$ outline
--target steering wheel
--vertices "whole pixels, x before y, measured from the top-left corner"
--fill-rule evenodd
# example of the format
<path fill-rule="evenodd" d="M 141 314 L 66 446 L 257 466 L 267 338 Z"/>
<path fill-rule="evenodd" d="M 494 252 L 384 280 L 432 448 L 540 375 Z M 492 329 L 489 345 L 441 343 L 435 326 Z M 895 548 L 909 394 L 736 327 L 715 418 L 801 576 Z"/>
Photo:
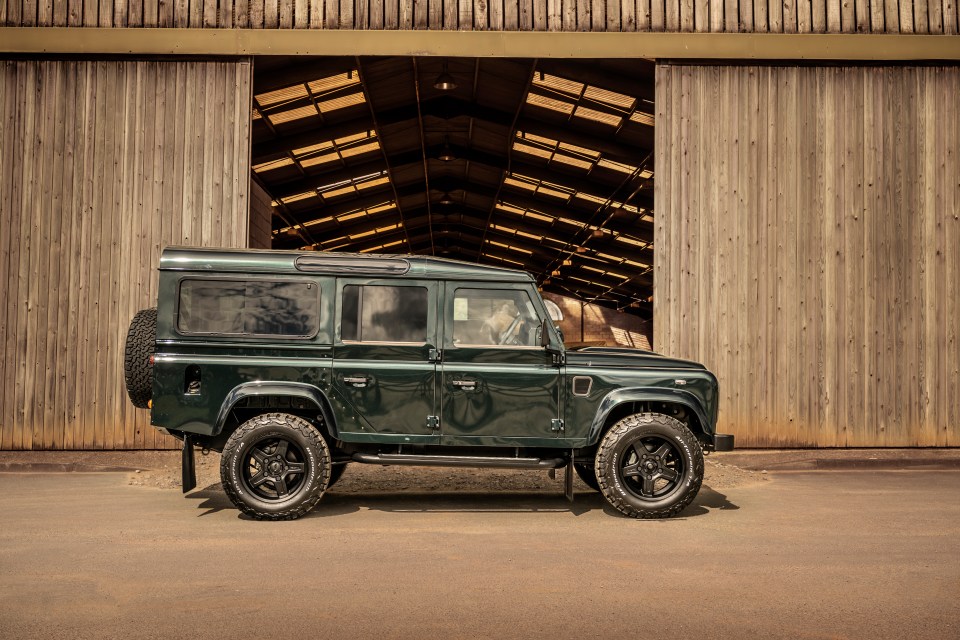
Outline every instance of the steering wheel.
<path fill-rule="evenodd" d="M 518 314 L 514 319 L 506 330 L 506 331 L 500 334 L 498 342 L 499 345 L 503 345 L 507 343 L 513 335 L 516 329 L 522 321 L 521 316 Z"/>

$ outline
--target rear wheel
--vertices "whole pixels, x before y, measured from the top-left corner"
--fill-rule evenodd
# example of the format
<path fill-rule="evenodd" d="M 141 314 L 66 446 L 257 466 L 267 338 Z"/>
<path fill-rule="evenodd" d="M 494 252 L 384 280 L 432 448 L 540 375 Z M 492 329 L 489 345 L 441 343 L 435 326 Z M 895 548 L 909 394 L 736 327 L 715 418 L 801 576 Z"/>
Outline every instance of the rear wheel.
<path fill-rule="evenodd" d="M 240 510 L 257 519 L 281 520 L 298 518 L 310 511 L 320 499 L 329 484 L 331 469 L 331 460 L 328 446 L 317 430 L 303 418 L 287 414 L 273 413 L 255 417 L 242 424 L 228 439 L 221 457 L 221 476 L 225 493 Z"/>
<path fill-rule="evenodd" d="M 684 424 L 673 418 L 661 414 L 647 413 L 628 416 L 612 427 L 602 440 L 595 459 L 595 470 L 602 493 L 610 504 L 625 515 L 638 518 L 663 518 L 679 514 L 697 495 L 703 480 L 704 466 L 702 449 L 696 438 Z"/>

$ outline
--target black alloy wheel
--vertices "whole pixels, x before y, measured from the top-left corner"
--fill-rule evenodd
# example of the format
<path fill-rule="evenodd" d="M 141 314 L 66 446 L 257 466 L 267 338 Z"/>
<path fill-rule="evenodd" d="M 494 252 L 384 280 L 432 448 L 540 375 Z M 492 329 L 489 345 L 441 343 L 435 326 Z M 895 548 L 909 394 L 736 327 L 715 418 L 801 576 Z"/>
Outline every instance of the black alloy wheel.
<path fill-rule="evenodd" d="M 636 440 L 618 462 L 620 466 L 619 473 L 628 489 L 639 498 L 646 500 L 652 500 L 666 497 L 680 488 L 680 481 L 684 474 L 684 460 L 678 448 L 668 439 L 658 436 L 650 436 Z"/>
<path fill-rule="evenodd" d="M 329 448 L 318 430 L 305 419 L 288 414 L 272 413 L 254 417 L 241 425 L 228 440 L 221 456 L 221 477 L 224 489 L 230 499 L 240 510 L 257 519 L 283 520 L 297 518 L 309 512 L 322 496 L 329 484 L 331 475 L 331 460 Z"/>
<path fill-rule="evenodd" d="M 612 427 L 603 438 L 596 454 L 595 469 L 601 491 L 611 505 L 626 515 L 639 518 L 661 518 L 676 515 L 692 502 L 701 487 L 704 470 L 703 452 L 698 440 L 684 424 L 667 415 L 647 413 L 628 416 Z"/>
<path fill-rule="evenodd" d="M 281 500 L 302 490 L 305 477 L 305 453 L 294 441 L 279 437 L 266 437 L 252 444 L 246 450 L 243 463 L 244 471 L 241 479 L 247 490 L 264 500 Z"/>

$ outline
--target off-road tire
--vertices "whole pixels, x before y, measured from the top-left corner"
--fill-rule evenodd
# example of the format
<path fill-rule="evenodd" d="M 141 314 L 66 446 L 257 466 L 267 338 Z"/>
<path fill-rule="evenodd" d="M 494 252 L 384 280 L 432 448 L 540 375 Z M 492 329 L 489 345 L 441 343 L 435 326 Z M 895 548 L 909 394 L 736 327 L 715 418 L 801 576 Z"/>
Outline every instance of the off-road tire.
<path fill-rule="evenodd" d="M 228 439 L 221 456 L 221 479 L 225 492 L 232 502 L 244 513 L 258 520 L 290 520 L 298 518 L 309 512 L 321 498 L 329 485 L 332 465 L 329 447 L 319 432 L 308 422 L 302 418 L 287 414 L 270 413 L 257 416 L 243 423 Z M 265 498 L 256 494 L 248 477 L 251 452 L 257 445 L 274 440 L 286 440 L 302 458 L 301 462 L 303 473 L 294 489 L 285 497 Z"/>
<path fill-rule="evenodd" d="M 653 413 L 644 413 L 629 416 L 616 423 L 602 439 L 595 458 L 595 470 L 602 494 L 611 505 L 626 516 L 637 518 L 664 518 L 677 515 L 692 502 L 701 487 L 704 471 L 704 462 L 702 449 L 697 439 L 683 423 L 669 416 Z M 642 482 L 642 476 L 626 476 L 623 468 L 628 460 L 639 459 L 636 466 L 640 467 L 639 452 L 634 447 L 643 448 L 646 456 L 654 453 L 645 448 L 655 442 L 657 451 L 665 443 L 669 449 L 665 457 L 678 478 L 672 481 L 664 480 L 668 486 L 675 485 L 662 495 L 643 496 L 637 484 Z M 660 458 L 656 458 L 655 464 L 660 464 Z"/>
<path fill-rule="evenodd" d="M 136 313 L 130 324 L 125 344 L 124 361 L 124 370 L 125 382 L 128 395 L 133 405 L 138 408 L 148 408 L 148 404 L 152 397 L 153 371 L 153 366 L 150 362 L 150 358 L 155 352 L 157 316 L 157 308 L 143 309 Z"/>
<path fill-rule="evenodd" d="M 600 487 L 594 466 L 580 463 L 574 463 L 574 469 L 581 480 L 592 489 L 599 492 L 601 490 Z"/>

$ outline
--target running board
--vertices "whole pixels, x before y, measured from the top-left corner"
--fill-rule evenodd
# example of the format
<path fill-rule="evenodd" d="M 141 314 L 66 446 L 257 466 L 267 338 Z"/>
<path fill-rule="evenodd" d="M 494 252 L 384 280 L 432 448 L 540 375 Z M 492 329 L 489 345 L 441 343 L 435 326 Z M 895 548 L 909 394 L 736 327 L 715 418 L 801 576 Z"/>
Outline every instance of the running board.
<path fill-rule="evenodd" d="M 352 456 L 352 461 L 369 464 L 422 466 L 520 469 L 557 469 L 567 465 L 567 461 L 563 458 L 542 459 L 538 458 L 495 457 L 475 456 L 418 455 L 414 454 L 378 454 L 356 453 Z"/>

